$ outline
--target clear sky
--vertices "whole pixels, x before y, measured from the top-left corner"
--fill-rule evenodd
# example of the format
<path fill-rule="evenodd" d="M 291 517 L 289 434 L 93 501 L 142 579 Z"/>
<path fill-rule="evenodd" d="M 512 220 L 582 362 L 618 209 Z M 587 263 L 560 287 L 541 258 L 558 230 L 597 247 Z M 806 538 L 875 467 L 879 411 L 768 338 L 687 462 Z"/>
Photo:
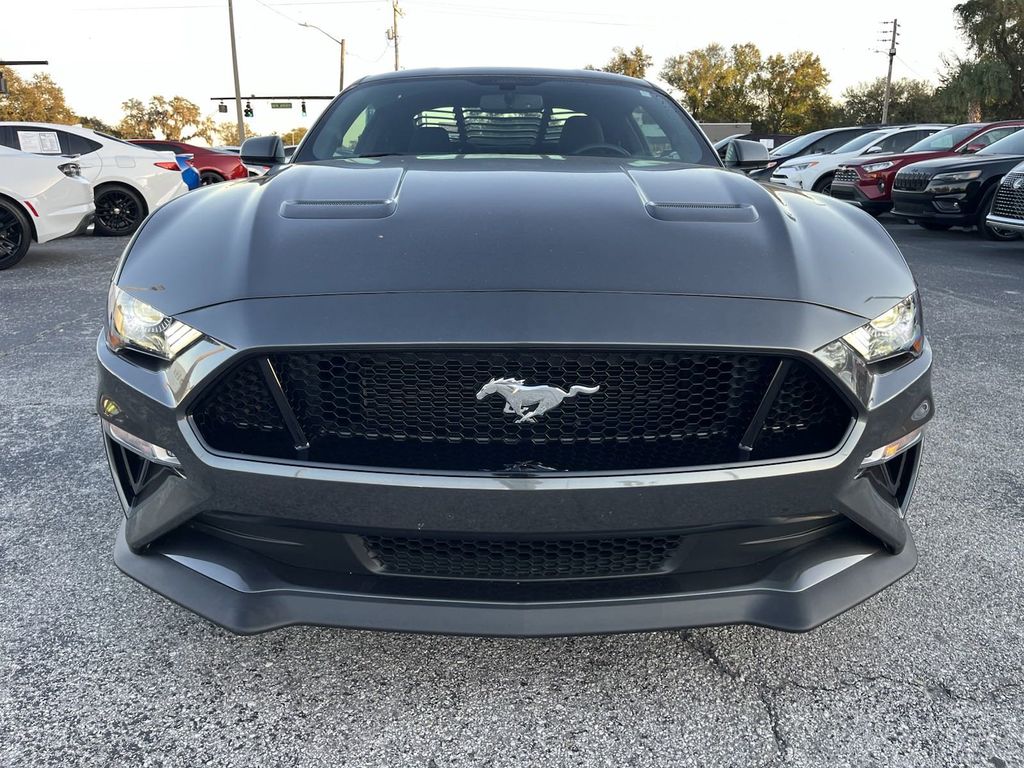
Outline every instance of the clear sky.
<path fill-rule="evenodd" d="M 473 65 L 578 67 L 606 62 L 613 46 L 642 45 L 655 58 L 654 79 L 666 57 L 715 42 L 725 44 L 752 41 L 766 54 L 804 48 L 819 54 L 832 77 L 831 93 L 838 96 L 846 86 L 886 74 L 882 28 L 884 20 L 899 17 L 902 34 L 893 76 L 936 80 L 943 55 L 964 52 L 952 15 L 953 0 L 619 0 L 403 0 L 399 31 L 402 68 Z M 233 93 L 226 0 L 0 0 L 0 59 L 49 59 L 48 71 L 65 90 L 68 101 L 77 112 L 117 122 L 122 100 L 156 94 L 186 96 L 222 120 L 210 98 Z M 318 25 L 334 36 L 348 40 L 346 81 L 393 67 L 393 54 L 384 33 L 391 20 L 391 0 L 234 0 L 242 94 L 272 95 L 305 93 L 332 95 L 337 91 L 339 46 L 317 31 L 299 26 L 300 21 Z M 271 112 L 269 105 L 254 103 L 256 116 L 248 122 L 260 133 L 312 124 L 319 107 L 311 102 L 306 119 L 297 110 Z"/>

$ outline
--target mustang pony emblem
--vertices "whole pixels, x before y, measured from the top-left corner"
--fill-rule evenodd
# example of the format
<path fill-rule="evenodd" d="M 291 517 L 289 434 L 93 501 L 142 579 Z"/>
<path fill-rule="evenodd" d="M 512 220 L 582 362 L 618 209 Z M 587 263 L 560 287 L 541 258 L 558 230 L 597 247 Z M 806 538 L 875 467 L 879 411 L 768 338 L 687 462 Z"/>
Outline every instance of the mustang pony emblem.
<path fill-rule="evenodd" d="M 519 416 L 515 423 L 533 422 L 537 417 L 558 406 L 565 397 L 573 397 L 579 394 L 592 394 L 599 391 L 599 386 L 590 387 L 575 385 L 570 387 L 568 392 L 554 386 L 525 386 L 525 380 L 510 378 L 492 379 L 481 388 L 476 395 L 477 400 L 481 400 L 494 393 L 500 394 L 506 402 L 503 412 Z"/>

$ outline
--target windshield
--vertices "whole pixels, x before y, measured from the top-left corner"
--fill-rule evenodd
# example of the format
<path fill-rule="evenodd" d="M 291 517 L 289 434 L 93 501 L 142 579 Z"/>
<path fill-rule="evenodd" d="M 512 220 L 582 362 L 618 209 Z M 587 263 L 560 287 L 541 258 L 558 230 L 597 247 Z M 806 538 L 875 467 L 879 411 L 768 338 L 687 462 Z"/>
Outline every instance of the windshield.
<path fill-rule="evenodd" d="M 799 136 L 780 145 L 770 152 L 770 157 L 786 157 L 798 153 L 817 139 L 827 131 L 817 131 L 812 133 Z"/>
<path fill-rule="evenodd" d="M 910 146 L 905 152 L 941 151 L 949 150 L 958 145 L 985 125 L 983 124 L 964 124 L 942 130 Z"/>
<path fill-rule="evenodd" d="M 861 135 L 853 139 L 833 150 L 832 154 L 838 154 L 858 151 L 873 144 L 876 141 L 888 135 L 888 131 L 872 131 Z"/>
<path fill-rule="evenodd" d="M 978 151 L 977 155 L 994 155 L 999 154 L 1024 155 L 1024 130 L 1020 130 Z"/>
<path fill-rule="evenodd" d="M 643 86 L 580 79 L 527 76 L 491 76 L 475 77 L 437 76 L 371 82 L 356 86 L 336 101 L 318 121 L 296 153 L 295 162 L 389 155 L 586 155 L 644 159 L 663 159 L 718 166 L 717 158 L 694 125 L 674 102 L 659 92 Z"/>

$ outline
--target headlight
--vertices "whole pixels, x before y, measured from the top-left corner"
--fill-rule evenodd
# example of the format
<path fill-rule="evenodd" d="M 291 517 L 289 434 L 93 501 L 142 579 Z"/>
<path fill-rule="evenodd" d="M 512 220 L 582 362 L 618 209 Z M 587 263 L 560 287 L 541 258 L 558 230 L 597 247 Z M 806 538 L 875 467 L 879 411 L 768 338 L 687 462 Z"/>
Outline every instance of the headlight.
<path fill-rule="evenodd" d="M 819 161 L 811 161 L 809 162 L 801 163 L 788 166 L 784 166 L 793 171 L 803 171 L 809 168 L 811 168 L 819 164 Z"/>
<path fill-rule="evenodd" d="M 923 352 L 924 340 L 919 301 L 916 294 L 911 294 L 891 309 L 862 326 L 816 351 L 815 355 L 823 362 L 859 397 L 866 402 L 870 392 L 871 375 L 867 365 L 908 353 L 916 358 Z"/>
<path fill-rule="evenodd" d="M 108 319 L 107 338 L 109 346 L 115 351 L 129 348 L 170 361 L 201 337 L 202 333 L 191 327 L 162 313 L 158 310 L 124 292 L 115 285 L 111 285 L 108 295 Z"/>
<path fill-rule="evenodd" d="M 885 161 L 881 162 L 867 164 L 861 167 L 865 172 L 872 173 L 890 168 L 896 163 L 893 161 Z"/>
<path fill-rule="evenodd" d="M 923 335 L 917 297 L 913 293 L 891 309 L 859 328 L 843 337 L 844 341 L 860 354 L 867 362 L 874 363 L 904 353 L 919 355 L 923 346 Z"/>
<path fill-rule="evenodd" d="M 975 170 L 945 173 L 935 175 L 929 182 L 926 191 L 942 194 L 948 193 L 961 192 L 965 191 L 970 181 L 977 179 L 981 176 L 982 170 Z"/>

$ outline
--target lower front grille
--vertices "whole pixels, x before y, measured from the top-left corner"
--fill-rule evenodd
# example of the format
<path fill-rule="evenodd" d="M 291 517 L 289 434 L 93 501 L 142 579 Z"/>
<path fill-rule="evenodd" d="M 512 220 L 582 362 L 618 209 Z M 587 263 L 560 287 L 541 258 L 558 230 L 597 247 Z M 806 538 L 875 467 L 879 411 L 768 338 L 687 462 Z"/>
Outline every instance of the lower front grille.
<path fill-rule="evenodd" d="M 427 538 L 380 536 L 361 537 L 367 555 L 375 570 L 386 574 L 442 578 L 502 580 L 543 580 L 599 578 L 656 574 L 667 571 L 681 543 L 682 536 L 656 536 L 589 539 L 515 540 Z"/>
<path fill-rule="evenodd" d="M 1007 218 L 1024 220 L 1024 172 L 1009 173 L 1001 182 L 994 199 L 992 209 L 993 214 Z"/>
<path fill-rule="evenodd" d="M 214 382 L 192 413 L 197 430 L 212 449 L 230 453 L 348 466 L 439 471 L 524 472 L 592 472 L 682 468 L 818 454 L 834 450 L 848 431 L 853 414 L 845 399 L 808 364 L 771 355 L 677 351 L 480 349 L 476 350 L 353 350 L 281 353 L 245 361 Z M 563 399 L 533 421 L 519 419 L 501 392 L 485 394 L 482 387 L 500 376 L 560 389 Z M 760 409 L 780 370 L 786 370 L 781 385 Z"/>

